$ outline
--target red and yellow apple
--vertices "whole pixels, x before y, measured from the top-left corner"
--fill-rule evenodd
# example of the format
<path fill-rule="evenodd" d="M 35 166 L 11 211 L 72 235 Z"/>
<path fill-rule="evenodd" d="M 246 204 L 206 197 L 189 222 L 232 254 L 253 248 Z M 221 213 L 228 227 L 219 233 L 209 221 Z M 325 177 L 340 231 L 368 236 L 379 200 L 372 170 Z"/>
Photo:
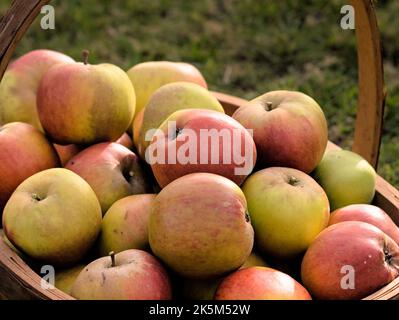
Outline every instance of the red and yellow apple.
<path fill-rule="evenodd" d="M 316 299 L 361 299 L 374 292 L 395 279 L 399 274 L 399 247 L 395 241 L 378 228 L 368 223 L 357 221 L 347 221 L 332 225 L 323 231 L 309 247 L 303 259 L 301 268 L 302 280 L 305 286 Z"/>
<path fill-rule="evenodd" d="M 174 113 L 159 127 L 159 132 L 154 135 L 152 143 L 147 149 L 146 160 L 150 164 L 155 177 L 160 186 L 164 187 L 178 178 L 191 173 L 204 172 L 218 174 L 227 178 L 240 185 L 252 171 L 256 161 L 256 148 L 252 137 L 244 127 L 232 118 L 220 112 L 203 109 L 184 109 Z"/>
<path fill-rule="evenodd" d="M 0 148 L 1 152 L 0 157 L 0 213 L 11 195 L 21 182 L 32 175 L 43 170 L 59 166 L 60 162 L 56 152 L 52 145 L 40 131 L 34 127 L 26 123 L 18 122 L 13 122 L 0 127 Z"/>
<path fill-rule="evenodd" d="M 37 105 L 42 126 L 53 142 L 60 144 L 90 144 L 107 141 L 115 141 L 127 130 L 131 123 L 135 110 L 135 91 L 126 73 L 115 65 L 107 64 L 91 65 L 87 63 L 87 56 L 84 63 L 75 63 L 56 66 L 48 71 L 41 80 L 37 95 Z"/>
<path fill-rule="evenodd" d="M 172 296 L 170 282 L 167 274 L 165 270 L 155 257 L 144 251 L 135 249 L 131 249 L 109 256 L 100 258 L 92 262 L 83 269 L 72 286 L 71 295 L 78 299 L 85 300 L 170 300 Z"/>
<path fill-rule="evenodd" d="M 31 257 L 39 261 L 58 266 L 69 266 L 79 261 L 92 246 L 100 231 L 102 218 L 100 205 L 96 196 L 89 184 L 76 174 L 67 169 L 55 168 L 42 171 L 33 175 L 20 184 L 8 201 L 3 213 L 3 225 L 5 234 L 12 244 Z"/>
<path fill-rule="evenodd" d="M 149 240 L 152 251 L 175 272 L 184 277 L 203 279 L 217 277 L 240 267 L 250 255 L 252 249 L 254 233 L 246 211 L 246 202 L 245 197 L 240 188 L 230 180 L 218 175 L 207 173 L 194 173 L 179 178 L 168 185 L 157 195 L 152 205 L 149 221 Z"/>
<path fill-rule="evenodd" d="M 355 204 L 340 208 L 331 213 L 329 224 L 330 225 L 346 221 L 361 221 L 372 224 L 380 229 L 389 236 L 399 245 L 399 229 L 398 227 L 387 213 L 378 207 L 373 205 L 363 204 Z"/>
<path fill-rule="evenodd" d="M 172 114 L 176 111 L 184 109 L 208 109 L 218 111 L 224 113 L 223 108 L 216 98 L 206 89 L 194 83 L 184 82 L 174 82 L 163 86 L 154 92 L 150 99 L 145 107 L 137 144 L 137 149 L 141 157 L 144 158 L 146 149 L 151 142 L 155 130 Z"/>
<path fill-rule="evenodd" d="M 326 119 L 322 110 L 315 100 L 304 94 L 299 92 L 282 90 L 269 92 L 253 100 L 246 105 L 241 107 L 233 114 L 233 118 L 240 122 L 245 128 L 253 130 L 253 136 L 258 152 L 258 164 L 261 168 L 274 166 L 295 168 L 309 174 L 318 164 L 322 158 L 326 148 L 328 140 L 328 132 Z"/>
<path fill-rule="evenodd" d="M 151 96 L 157 89 L 168 83 L 184 81 L 195 83 L 207 89 L 206 81 L 198 69 L 194 66 L 187 63 L 163 61 L 151 61 L 137 64 L 127 71 L 127 73 L 136 91 L 137 102 L 136 107 L 136 115 L 144 108 Z"/>
<path fill-rule="evenodd" d="M 36 96 L 40 81 L 45 73 L 53 66 L 60 64 L 74 63 L 73 59 L 59 52 L 48 50 L 34 50 L 20 57 L 11 64 L 6 71 L 0 84 L 0 126 L 12 122 L 24 122 L 30 124 L 40 130 L 43 131 L 38 115 L 36 101 Z"/>
<path fill-rule="evenodd" d="M 112 204 L 118 200 L 127 196 L 135 194 L 149 193 L 152 189 L 148 182 L 139 158 L 131 151 L 118 143 L 106 142 L 104 143 L 96 144 L 84 150 L 75 156 L 66 164 L 66 168 L 76 173 L 87 181 L 96 194 L 100 202 L 103 214 L 105 214 Z"/>
<path fill-rule="evenodd" d="M 101 234 L 99 240 L 99 246 L 101 255 L 105 256 L 112 251 L 116 253 L 130 249 L 139 249 L 146 250 L 149 248 L 148 231 L 148 222 L 151 205 L 155 197 L 155 194 L 142 194 L 138 195 L 134 195 L 123 198 L 115 202 L 109 209 L 103 217 Z"/>
<path fill-rule="evenodd" d="M 299 283 L 287 274 L 271 268 L 265 267 L 251 267 L 239 270 L 233 273 L 224 279 L 218 287 L 215 296 L 215 300 L 311 300 L 312 298 L 306 289 Z"/>
<path fill-rule="evenodd" d="M 216 291 L 220 283 L 223 281 L 224 277 L 220 277 L 213 279 L 195 279 L 185 278 L 179 277 L 175 284 L 179 294 L 179 297 L 186 300 L 213 300 Z M 251 254 L 240 268 L 241 269 L 245 268 L 258 266 L 263 267 L 268 267 L 267 263 L 258 255 L 252 252 Z"/>

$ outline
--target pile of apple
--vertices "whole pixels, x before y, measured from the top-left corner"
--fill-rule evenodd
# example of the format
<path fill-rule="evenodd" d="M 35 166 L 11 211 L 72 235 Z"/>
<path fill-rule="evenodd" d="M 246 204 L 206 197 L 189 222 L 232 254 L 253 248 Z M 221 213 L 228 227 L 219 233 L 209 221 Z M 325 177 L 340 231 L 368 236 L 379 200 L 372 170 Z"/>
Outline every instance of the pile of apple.
<path fill-rule="evenodd" d="M 240 107 L 231 117 L 225 114 L 222 106 L 209 90 L 201 73 L 189 63 L 151 62 L 138 64 L 126 72 L 111 64 L 90 65 L 88 52 L 84 51 L 83 63 L 79 63 L 64 54 L 47 50 L 35 50 L 11 63 L 0 84 L 0 207 L 2 214 L 3 240 L 37 271 L 44 265 L 53 265 L 56 271 L 56 287 L 79 299 L 309 299 L 360 299 L 379 289 L 399 275 L 399 229 L 384 211 L 370 204 L 374 198 L 376 173 L 366 161 L 352 152 L 340 150 L 326 151 L 328 140 L 327 122 L 322 110 L 315 100 L 301 92 L 283 91 L 268 92 Z M 198 133 L 212 129 L 216 136 L 221 132 L 236 133 L 241 144 L 239 148 L 231 148 L 233 142 L 220 140 L 218 155 L 211 150 L 204 160 L 199 148 L 208 140 L 190 139 L 188 132 Z M 168 155 L 166 162 L 149 161 L 155 142 L 164 148 L 157 151 Z M 171 161 L 173 153 L 189 154 L 196 162 Z M 227 163 L 221 160 L 226 154 L 233 160 Z M 177 125 L 173 132 L 168 129 L 172 121 Z M 165 134 L 162 138 L 155 134 L 155 129 Z M 246 173 L 237 174 L 245 165 Z"/>

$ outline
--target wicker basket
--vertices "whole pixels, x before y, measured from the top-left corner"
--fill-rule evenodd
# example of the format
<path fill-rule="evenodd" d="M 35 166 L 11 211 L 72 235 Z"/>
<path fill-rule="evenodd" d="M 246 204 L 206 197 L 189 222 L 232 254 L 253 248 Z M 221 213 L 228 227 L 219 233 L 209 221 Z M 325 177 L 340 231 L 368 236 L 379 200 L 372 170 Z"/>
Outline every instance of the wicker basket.
<path fill-rule="evenodd" d="M 352 0 L 351 2 L 355 9 L 359 75 L 359 96 L 353 150 L 369 161 L 373 166 L 377 167 L 381 136 L 385 98 L 379 33 L 373 4 L 371 0 Z M 15 253 L 0 239 L 0 295 L 10 299 L 44 299 L 57 300 L 74 298 L 56 289 L 43 289 L 40 284 L 42 279 Z M 42 6 L 50 2 L 49 0 L 14 0 L 10 8 L 0 22 L 0 80 L 6 68 L 17 44 L 38 14 Z M 399 192 L 382 178 L 378 176 L 376 186 L 376 195 L 373 203 L 386 211 L 399 226 Z M 399 298 L 399 277 L 392 282 L 365 299 L 380 300 Z M 232 112 L 247 101 L 224 94 L 214 92 L 214 94 L 223 105 L 227 114 L 232 114 Z M 330 142 L 328 148 L 333 149 L 339 147 Z"/>

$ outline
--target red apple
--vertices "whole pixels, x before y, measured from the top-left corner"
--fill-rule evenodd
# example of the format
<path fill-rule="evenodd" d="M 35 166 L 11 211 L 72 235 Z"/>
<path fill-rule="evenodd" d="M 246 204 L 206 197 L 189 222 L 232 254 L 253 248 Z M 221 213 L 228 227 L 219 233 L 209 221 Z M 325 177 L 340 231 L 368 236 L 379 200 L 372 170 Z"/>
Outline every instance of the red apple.
<path fill-rule="evenodd" d="M 332 225 L 323 231 L 315 240 L 308 249 L 304 257 L 301 268 L 301 276 L 305 286 L 316 299 L 361 299 L 374 292 L 395 279 L 399 273 L 399 247 L 396 242 L 379 229 L 368 223 L 357 221 L 347 221 Z"/>
<path fill-rule="evenodd" d="M 8 68 L 0 84 L 0 125 L 12 122 L 23 122 L 28 123 L 40 130 L 43 130 L 39 119 L 36 102 L 36 95 L 40 81 L 45 73 L 52 67 L 59 64 L 74 63 L 73 59 L 59 52 L 48 50 L 34 50 L 22 56 L 13 62 Z"/>
<path fill-rule="evenodd" d="M 92 146 L 84 150 L 71 159 L 66 165 L 65 168 L 69 169 L 78 174 L 88 182 L 96 194 L 100 202 L 103 214 L 104 214 L 114 202 L 120 199 L 133 194 L 150 193 L 152 188 L 147 183 L 145 173 L 138 157 L 131 151 L 122 145 L 115 143 L 101 143 Z"/>
<path fill-rule="evenodd" d="M 387 213 L 378 207 L 373 205 L 363 204 L 354 204 L 338 209 L 331 213 L 329 224 L 330 225 L 345 221 L 361 221 L 372 224 L 380 229 L 389 236 L 399 245 L 399 229 Z"/>
<path fill-rule="evenodd" d="M 253 137 L 258 151 L 258 164 L 263 167 L 275 166 L 284 167 L 291 167 L 309 173 L 315 168 L 322 158 L 326 148 L 328 139 L 328 133 L 326 120 L 322 110 L 315 100 L 305 94 L 298 92 L 281 90 L 269 92 L 253 100 L 247 105 L 241 107 L 233 114 L 233 118 L 239 122 L 245 127 L 254 131 Z"/>
<path fill-rule="evenodd" d="M 167 273 L 160 263 L 153 256 L 146 252 L 141 250 L 131 249 L 119 253 L 114 256 L 108 257 L 103 257 L 92 262 L 83 269 L 72 286 L 71 295 L 78 299 L 85 300 L 170 300 L 172 296 L 170 282 Z"/>
<path fill-rule="evenodd" d="M 151 165 L 154 175 L 160 186 L 164 187 L 176 179 L 190 173 L 203 172 L 218 174 L 227 178 L 240 185 L 251 172 L 256 162 L 256 148 L 251 136 L 245 128 L 232 118 L 220 112 L 202 109 L 185 109 L 173 113 L 160 127 L 146 153 L 146 159 Z"/>
<path fill-rule="evenodd" d="M 28 124 L 20 122 L 13 122 L 0 127 L 0 213 L 9 198 L 19 184 L 32 175 L 43 170 L 59 166 L 59 159 L 55 150 L 45 137 L 39 130 Z"/>
<path fill-rule="evenodd" d="M 251 267 L 236 271 L 224 279 L 219 286 L 215 295 L 215 300 L 311 300 L 311 297 L 306 289 L 301 284 L 285 273 L 266 267 Z"/>

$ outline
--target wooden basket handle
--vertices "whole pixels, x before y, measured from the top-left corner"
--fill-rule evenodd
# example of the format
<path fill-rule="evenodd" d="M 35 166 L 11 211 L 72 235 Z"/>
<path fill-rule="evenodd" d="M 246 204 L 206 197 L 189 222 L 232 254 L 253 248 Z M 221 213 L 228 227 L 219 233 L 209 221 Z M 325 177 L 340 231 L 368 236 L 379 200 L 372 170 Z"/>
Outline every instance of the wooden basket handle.
<path fill-rule="evenodd" d="M 358 63 L 358 82 L 359 88 L 357 112 L 353 150 L 362 156 L 377 169 L 381 140 L 386 92 L 384 84 L 383 66 L 381 52 L 380 36 L 374 6 L 372 0 L 350 0 L 355 10 Z"/>
<path fill-rule="evenodd" d="M 357 114 L 353 150 L 364 157 L 375 167 L 377 167 L 381 140 L 385 96 L 379 31 L 372 0 L 350 0 L 355 10 L 359 81 L 359 92 Z M 0 81 L 17 44 L 38 14 L 42 6 L 48 4 L 51 0 L 14 0 L 10 8 L 0 22 Z"/>

